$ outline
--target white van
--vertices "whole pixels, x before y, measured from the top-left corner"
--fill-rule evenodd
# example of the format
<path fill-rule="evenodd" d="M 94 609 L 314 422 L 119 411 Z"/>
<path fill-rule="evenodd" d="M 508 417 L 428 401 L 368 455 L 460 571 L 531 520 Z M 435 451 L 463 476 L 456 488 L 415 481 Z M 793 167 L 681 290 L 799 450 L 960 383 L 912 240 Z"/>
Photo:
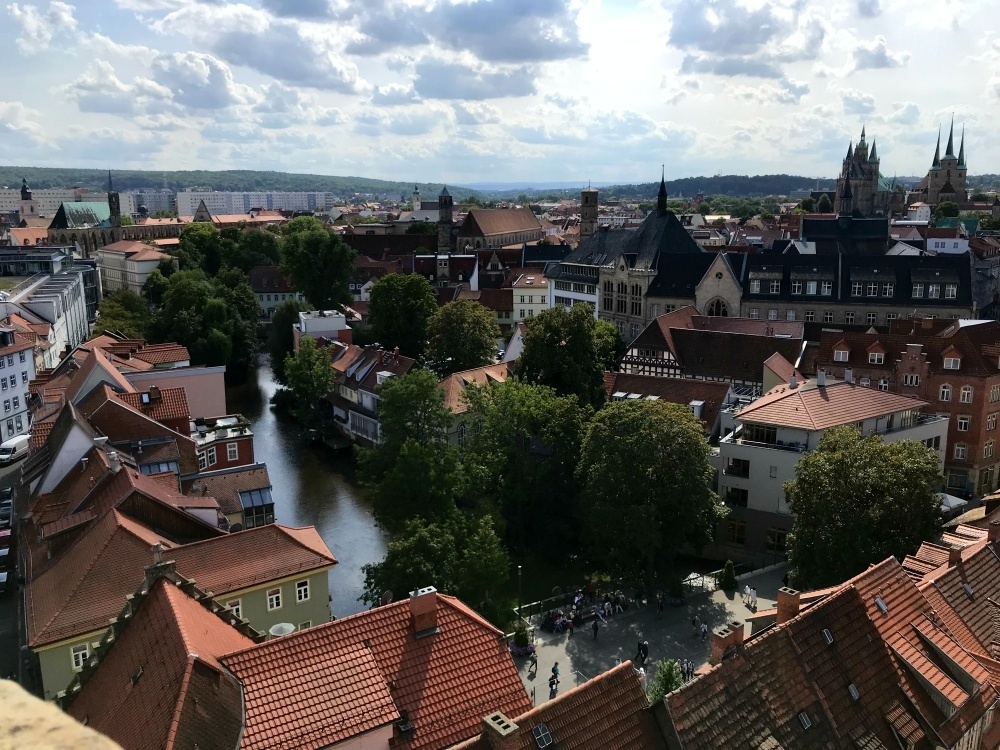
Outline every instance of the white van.
<path fill-rule="evenodd" d="M 28 452 L 30 437 L 29 435 L 22 435 L 10 439 L 0 444 L 0 464 L 8 464 L 24 458 Z"/>

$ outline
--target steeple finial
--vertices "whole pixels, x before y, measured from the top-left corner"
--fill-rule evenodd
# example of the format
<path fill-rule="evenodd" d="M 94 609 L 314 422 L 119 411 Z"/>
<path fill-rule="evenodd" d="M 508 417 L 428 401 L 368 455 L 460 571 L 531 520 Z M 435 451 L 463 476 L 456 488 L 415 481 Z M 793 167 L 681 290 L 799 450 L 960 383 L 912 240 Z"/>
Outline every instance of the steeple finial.
<path fill-rule="evenodd" d="M 865 125 L 863 125 L 860 138 L 859 145 L 862 144 L 866 143 Z"/>
<path fill-rule="evenodd" d="M 965 161 L 964 142 L 964 124 L 962 129 L 960 149 L 958 159 L 958 165 L 961 169 L 966 167 Z"/>
<path fill-rule="evenodd" d="M 940 168 L 940 140 L 941 130 L 939 124 L 939 130 L 935 152 L 932 165 L 932 168 Z"/>
<path fill-rule="evenodd" d="M 110 193 L 114 192 L 113 189 L 111 170 L 109 168 L 108 173 L 108 192 Z"/>
<path fill-rule="evenodd" d="M 658 213 L 662 214 L 666 213 L 667 207 L 667 193 L 665 185 L 665 164 L 662 165 L 661 180 L 657 197 L 657 207 Z"/>
<path fill-rule="evenodd" d="M 945 158 L 954 158 L 953 139 L 954 119 L 954 115 L 952 115 L 951 123 L 950 127 L 949 134 L 946 151 Z"/>
<path fill-rule="evenodd" d="M 841 197 L 840 215 L 845 216 L 852 215 L 854 206 L 852 186 L 849 177 L 844 179 L 844 186 L 842 190 Z"/>
<path fill-rule="evenodd" d="M 846 159 L 849 160 L 851 159 L 853 150 L 853 142 L 849 141 L 849 146 L 848 146 Z"/>
<path fill-rule="evenodd" d="M 876 145 L 876 142 L 873 138 L 873 142 L 871 148 L 869 157 L 869 161 L 873 162 L 878 160 Z"/>

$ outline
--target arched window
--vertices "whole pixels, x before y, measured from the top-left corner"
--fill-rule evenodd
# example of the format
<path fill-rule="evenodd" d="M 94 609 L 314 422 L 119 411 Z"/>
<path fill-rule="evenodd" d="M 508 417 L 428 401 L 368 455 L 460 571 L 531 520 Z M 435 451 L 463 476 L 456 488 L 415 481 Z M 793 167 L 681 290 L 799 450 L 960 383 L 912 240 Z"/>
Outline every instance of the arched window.
<path fill-rule="evenodd" d="M 619 281 L 617 288 L 618 293 L 623 295 L 627 294 L 627 283 Z"/>
<path fill-rule="evenodd" d="M 465 448 L 467 441 L 467 431 L 466 424 L 463 422 L 459 424 L 457 431 L 458 439 L 458 443 L 461 448 Z"/>
<path fill-rule="evenodd" d="M 718 299 L 714 299 L 709 305 L 707 311 L 707 316 L 728 317 L 728 308 L 724 300 Z"/>
<path fill-rule="evenodd" d="M 973 399 L 973 388 L 970 386 L 962 386 L 960 394 L 960 403 L 972 403 Z"/>
<path fill-rule="evenodd" d="M 940 386 L 939 397 L 939 401 L 946 402 L 951 400 L 952 388 L 949 384 L 944 384 Z"/>

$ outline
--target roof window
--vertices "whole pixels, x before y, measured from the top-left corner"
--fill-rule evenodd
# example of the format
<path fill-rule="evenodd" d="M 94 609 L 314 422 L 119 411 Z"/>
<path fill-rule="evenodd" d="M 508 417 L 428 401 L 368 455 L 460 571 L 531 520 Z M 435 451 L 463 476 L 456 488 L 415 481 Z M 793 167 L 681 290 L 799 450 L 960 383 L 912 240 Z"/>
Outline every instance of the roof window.
<path fill-rule="evenodd" d="M 880 596 L 875 596 L 875 604 L 882 614 L 887 614 L 888 608 L 885 602 Z"/>
<path fill-rule="evenodd" d="M 963 588 L 966 594 L 970 598 L 972 598 L 974 593 L 973 589 L 969 583 L 963 583 Z"/>
<path fill-rule="evenodd" d="M 834 361 L 839 362 L 847 362 L 849 357 L 849 351 L 845 349 L 838 349 L 834 351 Z"/>
<path fill-rule="evenodd" d="M 535 741 L 536 745 L 540 750 L 551 746 L 553 742 L 550 732 L 546 724 L 542 723 L 532 729 L 532 735 Z"/>
<path fill-rule="evenodd" d="M 952 357 L 945 357 L 943 365 L 944 369 L 951 370 L 956 370 L 960 369 L 960 358 Z"/>
<path fill-rule="evenodd" d="M 798 713 L 798 719 L 803 728 L 807 730 L 813 725 L 807 713 L 803 711 Z"/>
<path fill-rule="evenodd" d="M 834 641 L 833 635 L 829 629 L 824 628 L 821 632 L 824 639 L 827 645 L 833 645 Z"/>
<path fill-rule="evenodd" d="M 852 683 L 848 685 L 848 691 L 852 699 L 855 701 L 859 700 L 860 694 L 856 686 Z"/>

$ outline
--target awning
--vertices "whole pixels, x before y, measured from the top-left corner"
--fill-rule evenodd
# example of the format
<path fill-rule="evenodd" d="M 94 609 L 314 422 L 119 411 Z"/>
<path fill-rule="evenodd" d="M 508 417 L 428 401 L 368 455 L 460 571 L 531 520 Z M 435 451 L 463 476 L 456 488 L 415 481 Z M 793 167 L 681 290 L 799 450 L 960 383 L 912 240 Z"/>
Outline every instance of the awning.
<path fill-rule="evenodd" d="M 948 514 L 964 508 L 968 505 L 968 501 L 950 494 L 944 493 L 937 493 L 940 500 L 942 513 Z"/>

